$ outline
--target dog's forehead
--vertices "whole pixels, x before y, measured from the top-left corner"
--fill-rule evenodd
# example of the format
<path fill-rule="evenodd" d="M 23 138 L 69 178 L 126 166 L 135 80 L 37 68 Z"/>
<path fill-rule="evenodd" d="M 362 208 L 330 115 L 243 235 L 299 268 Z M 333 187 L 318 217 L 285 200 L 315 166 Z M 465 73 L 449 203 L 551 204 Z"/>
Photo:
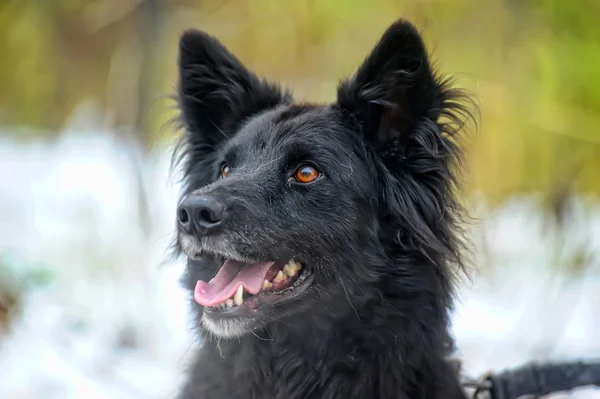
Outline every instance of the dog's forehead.
<path fill-rule="evenodd" d="M 245 124 L 231 141 L 231 144 L 241 150 L 249 150 L 284 149 L 291 146 L 305 145 L 309 146 L 318 145 L 322 146 L 333 141 L 343 133 L 342 125 L 338 114 L 331 106 L 309 105 L 294 105 L 281 106 L 253 117 Z"/>

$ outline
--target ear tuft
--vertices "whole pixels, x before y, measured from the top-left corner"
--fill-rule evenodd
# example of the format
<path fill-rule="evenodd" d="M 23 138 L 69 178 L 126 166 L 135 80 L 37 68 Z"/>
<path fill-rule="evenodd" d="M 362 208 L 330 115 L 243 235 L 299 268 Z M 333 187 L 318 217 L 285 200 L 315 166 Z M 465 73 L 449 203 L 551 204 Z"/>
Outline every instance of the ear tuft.
<path fill-rule="evenodd" d="M 362 123 L 365 139 L 376 145 L 381 145 L 394 140 L 405 134 L 422 118 L 437 119 L 435 103 L 440 93 L 440 86 L 436 80 L 421 36 L 415 27 L 407 21 L 399 20 L 388 28 L 378 43 L 351 79 L 341 82 L 338 88 L 338 102 L 341 107 L 354 113 Z"/>
<path fill-rule="evenodd" d="M 291 101 L 291 95 L 281 91 L 278 86 L 260 79 L 245 66 L 215 38 L 201 31 L 189 30 L 182 35 L 179 45 L 179 102 L 184 124 L 192 136 L 190 140 L 201 140 L 203 144 L 213 145 L 224 137 L 223 132 L 233 132 L 243 120 L 254 114 Z"/>

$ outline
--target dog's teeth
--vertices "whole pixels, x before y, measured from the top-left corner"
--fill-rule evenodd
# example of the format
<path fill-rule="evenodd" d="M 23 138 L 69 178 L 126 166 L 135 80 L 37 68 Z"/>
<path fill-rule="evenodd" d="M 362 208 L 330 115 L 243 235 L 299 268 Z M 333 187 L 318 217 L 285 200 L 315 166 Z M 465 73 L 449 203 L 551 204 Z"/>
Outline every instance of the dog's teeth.
<path fill-rule="evenodd" d="M 234 301 L 230 298 L 225 301 L 226 307 L 230 308 L 233 307 Z"/>
<path fill-rule="evenodd" d="M 263 289 L 267 289 L 272 288 L 273 284 L 267 280 L 266 279 L 263 281 L 262 288 Z"/>
<path fill-rule="evenodd" d="M 233 300 L 236 305 L 238 305 L 238 306 L 243 304 L 243 291 L 244 293 L 243 286 L 241 285 L 239 285 L 237 290 L 234 295 Z"/>
<path fill-rule="evenodd" d="M 295 274 L 292 266 L 289 263 L 284 266 L 283 271 L 287 276 L 291 277 Z"/>
<path fill-rule="evenodd" d="M 296 275 L 300 269 L 300 264 L 292 260 L 290 260 L 284 267 L 283 269 L 284 273 L 290 277 L 292 277 Z"/>
<path fill-rule="evenodd" d="M 280 270 L 275 277 L 273 281 L 275 283 L 283 281 L 287 279 L 286 275 Z"/>

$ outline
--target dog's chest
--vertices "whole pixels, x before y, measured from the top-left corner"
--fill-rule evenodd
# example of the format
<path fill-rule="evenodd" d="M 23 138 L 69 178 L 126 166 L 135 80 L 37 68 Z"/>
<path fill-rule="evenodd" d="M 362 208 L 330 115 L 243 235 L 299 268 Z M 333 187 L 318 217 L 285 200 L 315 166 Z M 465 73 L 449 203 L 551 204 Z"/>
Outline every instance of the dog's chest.
<path fill-rule="evenodd" d="M 204 394 L 198 397 L 210 399 L 215 398 L 225 398 L 244 399 L 248 398 L 275 399 L 289 399 L 315 397 L 321 397 L 318 393 L 327 382 L 325 374 L 326 361 L 313 357 L 298 345 L 281 347 L 274 343 L 265 342 L 251 345 L 246 345 L 242 342 L 239 347 L 231 351 L 222 351 L 216 356 L 212 353 L 206 353 L 202 362 L 202 369 L 197 368 L 196 375 L 205 382 L 199 385 Z"/>
<path fill-rule="evenodd" d="M 348 385 L 348 377 L 360 373 L 360 365 L 356 358 L 348 352 L 344 353 L 335 353 L 326 346 L 306 346 L 306 342 L 302 344 L 298 342 L 294 345 L 287 343 L 281 346 L 274 344 L 257 345 L 254 350 L 243 353 L 234 363 L 238 364 L 242 385 L 248 394 L 242 398 L 271 398 L 275 399 L 326 398 L 334 398 L 328 393 L 341 392 L 340 385 Z"/>

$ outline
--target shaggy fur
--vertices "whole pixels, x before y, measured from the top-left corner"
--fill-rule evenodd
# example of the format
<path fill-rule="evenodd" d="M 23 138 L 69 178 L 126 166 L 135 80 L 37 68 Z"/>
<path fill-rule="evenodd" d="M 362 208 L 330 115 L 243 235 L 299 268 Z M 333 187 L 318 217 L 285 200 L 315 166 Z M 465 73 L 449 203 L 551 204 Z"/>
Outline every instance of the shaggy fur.
<path fill-rule="evenodd" d="M 177 246 L 189 257 L 184 283 L 192 292 L 198 280 L 210 281 L 226 258 L 268 261 L 297 259 L 314 274 L 314 282 L 303 292 L 287 300 L 259 308 L 254 315 L 216 322 L 204 318 L 204 308 L 192 300 L 202 341 L 179 399 L 270 398 L 401 398 L 452 399 L 465 398 L 455 372 L 446 359 L 453 345 L 449 332 L 449 312 L 452 307 L 454 275 L 463 268 L 459 205 L 454 195 L 461 156 L 455 140 L 467 111 L 464 94 L 434 72 L 420 35 L 410 23 L 400 20 L 390 27 L 353 77 L 339 84 L 337 102 L 327 105 L 295 104 L 290 93 L 252 74 L 216 39 L 200 31 L 188 31 L 181 37 L 179 102 L 185 133 L 178 154 L 185 182 L 182 199 L 190 195 L 205 195 L 225 205 L 228 217 L 216 232 L 191 236 L 179 231 Z M 311 184 L 301 184 L 290 178 L 299 165 L 313 164 L 323 175 Z M 227 178 L 218 177 L 225 162 L 231 168 Z"/>

